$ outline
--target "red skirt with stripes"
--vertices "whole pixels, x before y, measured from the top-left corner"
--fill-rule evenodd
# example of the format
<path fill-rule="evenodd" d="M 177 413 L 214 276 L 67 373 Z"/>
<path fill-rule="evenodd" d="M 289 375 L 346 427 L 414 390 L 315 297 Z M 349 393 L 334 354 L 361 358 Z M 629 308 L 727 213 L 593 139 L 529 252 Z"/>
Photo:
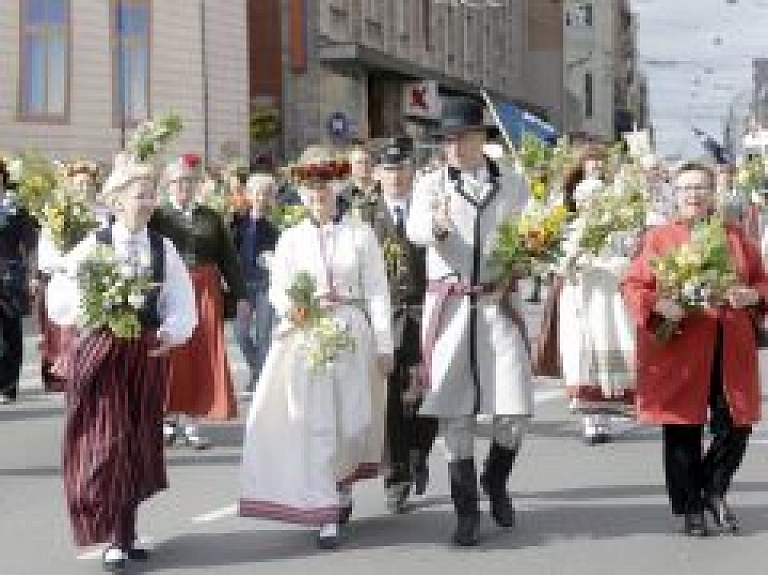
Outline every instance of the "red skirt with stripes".
<path fill-rule="evenodd" d="M 120 340 L 102 333 L 77 344 L 77 350 L 72 352 L 68 373 L 67 396 L 67 415 L 63 452 L 64 489 L 76 543 L 81 546 L 108 542 L 113 534 L 116 518 L 167 486 L 162 430 L 162 423 L 166 393 L 167 360 L 150 358 L 147 351 L 157 344 L 153 333 L 148 333 L 136 340 Z"/>

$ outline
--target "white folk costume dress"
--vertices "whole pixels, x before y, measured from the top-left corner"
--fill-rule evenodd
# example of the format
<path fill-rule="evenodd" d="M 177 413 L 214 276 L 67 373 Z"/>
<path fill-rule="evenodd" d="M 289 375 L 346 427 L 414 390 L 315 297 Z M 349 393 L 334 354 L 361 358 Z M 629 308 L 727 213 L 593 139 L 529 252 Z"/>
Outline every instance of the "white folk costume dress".
<path fill-rule="evenodd" d="M 617 234 L 598 256 L 584 255 L 578 247 L 583 228 L 582 221 L 576 219 L 565 243 L 565 267 L 571 271 L 564 271 L 564 281 L 559 304 L 559 345 L 564 382 L 573 410 L 588 413 L 625 413 L 631 410 L 635 394 L 635 330 L 618 288 L 621 277 L 630 264 L 630 246 L 635 240 L 634 234 Z"/>
<path fill-rule="evenodd" d="M 449 166 L 427 174 L 416 183 L 406 232 L 414 244 L 427 246 L 427 276 L 429 283 L 425 301 L 422 330 L 424 353 L 424 374 L 428 387 L 420 413 L 445 419 L 462 418 L 481 415 L 527 418 L 533 414 L 533 406 L 529 347 L 522 317 L 518 293 L 510 293 L 501 306 L 494 282 L 497 278 L 489 260 L 497 238 L 497 228 L 504 219 L 520 212 L 528 199 L 524 180 L 516 170 L 489 162 L 475 174 L 460 173 Z M 447 206 L 455 229 L 441 242 L 435 237 L 433 223 L 435 212 Z"/>
<path fill-rule="evenodd" d="M 246 428 L 242 473 L 241 515 L 276 519 L 303 525 L 316 526 L 337 522 L 342 512 L 338 490 L 339 486 L 380 474 L 383 454 L 387 383 L 379 374 L 375 364 L 376 355 L 393 353 L 390 298 L 384 261 L 372 228 L 348 216 L 340 222 L 319 227 L 308 219 L 284 232 L 279 239 L 273 261 L 269 299 L 282 319 L 275 332 L 253 401 Z M 330 368 L 319 375 L 310 372 L 303 337 L 285 317 L 293 306 L 287 292 L 300 272 L 308 272 L 315 278 L 318 295 L 329 303 L 335 317 L 345 324 L 356 343 L 354 350 L 342 352 Z"/>

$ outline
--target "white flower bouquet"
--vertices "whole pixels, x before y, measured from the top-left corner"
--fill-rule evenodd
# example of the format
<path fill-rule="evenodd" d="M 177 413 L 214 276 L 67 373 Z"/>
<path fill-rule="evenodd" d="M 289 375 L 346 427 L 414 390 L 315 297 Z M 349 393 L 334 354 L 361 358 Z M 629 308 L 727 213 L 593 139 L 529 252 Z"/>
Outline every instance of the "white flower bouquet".
<path fill-rule="evenodd" d="M 141 311 L 145 305 L 150 292 L 156 285 L 151 281 L 150 261 L 132 262 L 119 259 L 111 246 L 99 246 L 92 250 L 78 268 L 77 277 L 81 293 L 81 302 L 83 311 L 81 327 L 93 330 L 108 329 L 115 337 L 123 339 L 134 339 L 140 337 L 142 329 Z"/>

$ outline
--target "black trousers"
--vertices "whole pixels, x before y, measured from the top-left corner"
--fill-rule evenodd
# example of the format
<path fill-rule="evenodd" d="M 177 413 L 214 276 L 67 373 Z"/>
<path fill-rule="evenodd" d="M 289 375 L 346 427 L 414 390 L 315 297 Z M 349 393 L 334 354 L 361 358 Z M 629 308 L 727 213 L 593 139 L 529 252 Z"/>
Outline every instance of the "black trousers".
<path fill-rule="evenodd" d="M 391 470 L 385 481 L 386 487 L 394 484 L 411 482 L 411 462 L 412 454 L 421 462 L 425 462 L 432 447 L 438 431 L 438 422 L 436 418 L 417 415 L 419 405 L 407 405 L 403 400 L 403 394 L 411 385 L 411 369 L 418 365 L 420 358 L 420 331 L 418 322 L 407 320 L 404 330 L 403 339 L 404 344 L 395 352 L 393 373 L 389 376 L 388 387 L 386 433 Z"/>
<path fill-rule="evenodd" d="M 722 330 L 719 326 L 709 393 L 710 427 L 714 437 L 707 450 L 702 449 L 702 425 L 663 425 L 664 463 L 667 489 L 673 513 L 679 515 L 703 512 L 704 498 L 711 496 L 724 496 L 730 487 L 733 476 L 743 461 L 751 431 L 751 426 L 739 427 L 734 425 L 724 391 L 722 377 Z"/>
<path fill-rule="evenodd" d="M 14 314 L 7 314 L 0 310 L 0 394 L 12 399 L 16 398 L 18 394 L 19 381 L 23 356 L 23 338 L 22 317 Z"/>

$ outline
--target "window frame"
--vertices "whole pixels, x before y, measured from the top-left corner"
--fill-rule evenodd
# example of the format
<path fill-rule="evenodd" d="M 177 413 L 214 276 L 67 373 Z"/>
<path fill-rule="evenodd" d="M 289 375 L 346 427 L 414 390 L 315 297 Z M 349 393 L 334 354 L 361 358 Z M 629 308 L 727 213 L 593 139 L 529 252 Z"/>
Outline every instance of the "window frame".
<path fill-rule="evenodd" d="M 152 76 L 153 22 L 154 0 L 110 0 L 109 4 L 110 34 L 110 47 L 112 110 L 111 114 L 113 127 L 123 129 L 136 127 L 147 118 L 136 119 L 126 117 L 125 103 L 121 97 L 120 92 L 123 88 L 120 76 L 119 58 L 122 47 L 122 40 L 117 28 L 117 9 L 125 6 L 146 4 L 148 10 L 147 31 L 147 59 L 146 100 L 147 116 L 151 118 L 152 103 L 151 96 Z"/>
<path fill-rule="evenodd" d="M 52 113 L 45 111 L 41 114 L 30 113 L 26 110 L 25 101 L 26 92 L 24 72 L 27 68 L 27 51 L 25 47 L 26 41 L 29 35 L 27 31 L 28 27 L 25 16 L 28 0 L 19 0 L 18 4 L 19 10 L 18 62 L 19 66 L 17 89 L 16 120 L 20 122 L 62 125 L 70 123 L 71 111 L 73 36 L 73 25 L 72 0 L 61 0 L 65 3 L 66 17 L 64 24 L 66 47 L 66 56 L 64 88 L 64 108 L 62 113 Z M 48 109 L 49 66 L 48 57 L 46 52 L 45 97 L 45 108 Z"/>

